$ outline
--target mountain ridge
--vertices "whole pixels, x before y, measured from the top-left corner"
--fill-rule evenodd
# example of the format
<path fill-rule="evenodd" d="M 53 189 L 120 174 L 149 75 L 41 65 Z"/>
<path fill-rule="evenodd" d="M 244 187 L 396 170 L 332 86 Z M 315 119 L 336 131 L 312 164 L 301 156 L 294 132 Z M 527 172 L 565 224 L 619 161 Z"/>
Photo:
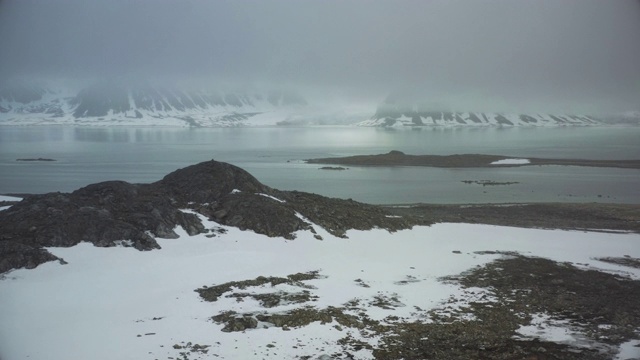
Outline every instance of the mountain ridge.
<path fill-rule="evenodd" d="M 328 125 L 354 125 L 366 127 L 435 127 L 485 126 L 510 127 L 517 126 L 530 127 L 640 125 L 640 112 L 625 112 L 604 116 L 577 114 L 526 112 L 521 113 L 442 110 L 443 106 L 400 100 L 390 96 L 373 111 L 373 105 L 351 104 L 329 105 L 311 104 L 297 92 L 280 90 L 259 90 L 226 91 L 200 86 L 179 86 L 167 83 L 152 84 L 146 81 L 98 81 L 86 86 L 71 86 L 65 82 L 54 82 L 55 86 L 46 86 L 41 83 L 9 82 L 0 87 L 0 125 L 71 125 L 94 126 L 124 125 L 145 126 L 218 127 Z"/>
<path fill-rule="evenodd" d="M 451 111 L 435 111 L 417 106 L 405 106 L 385 103 L 379 106 L 375 114 L 369 119 L 358 123 L 359 126 L 394 127 L 410 126 L 414 127 L 421 126 L 585 126 L 602 125 L 603 123 L 600 119 L 586 115 L 564 114 L 527 113 L 479 112 L 467 111 L 463 112 Z"/>
<path fill-rule="evenodd" d="M 49 87 L 38 84 L 17 83 L 0 89 L 0 123 L 16 125 L 31 125 L 44 123 L 63 124 L 80 124 L 87 125 L 104 123 L 141 124 L 148 123 L 162 125 L 217 126 L 241 126 L 250 118 L 266 114 L 280 112 L 280 118 L 286 118 L 287 113 L 295 112 L 308 105 L 303 97 L 293 92 L 280 90 L 258 91 L 226 91 L 198 88 L 155 85 L 148 83 L 129 85 L 117 82 L 97 82 L 88 86 L 80 87 L 78 91 L 67 87 Z"/>

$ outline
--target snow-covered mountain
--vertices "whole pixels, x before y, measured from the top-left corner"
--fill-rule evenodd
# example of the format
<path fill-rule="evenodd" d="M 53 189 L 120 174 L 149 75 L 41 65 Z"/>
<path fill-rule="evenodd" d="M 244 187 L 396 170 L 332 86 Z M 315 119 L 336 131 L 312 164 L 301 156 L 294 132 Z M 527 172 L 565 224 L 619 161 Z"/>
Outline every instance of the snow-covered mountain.
<path fill-rule="evenodd" d="M 357 125 L 364 126 L 391 127 L 408 126 L 463 126 L 467 125 L 474 126 L 589 126 L 603 124 L 600 121 L 592 117 L 584 115 L 570 115 L 564 114 L 560 115 L 546 114 L 517 114 L 474 112 L 414 112 L 408 113 L 404 112 L 399 114 L 390 116 L 389 115 L 380 117 L 377 113 L 370 119 L 361 122 Z"/>
<path fill-rule="evenodd" d="M 227 127 L 285 125 L 342 125 L 355 124 L 361 126 L 392 127 L 443 126 L 576 126 L 611 125 L 640 125 L 640 112 L 629 112 L 605 117 L 573 114 L 474 112 L 440 111 L 437 105 L 428 105 L 415 101 L 401 101 L 391 96 L 375 109 L 375 105 L 368 103 L 337 102 L 333 103 L 312 102 L 308 104 L 305 98 L 293 91 L 269 90 L 231 91 L 200 87 L 151 84 L 147 82 L 126 82 L 106 81 L 80 86 L 57 80 L 50 86 L 39 83 L 17 82 L 0 84 L 0 125 L 83 125 L 98 126 L 121 125 L 155 126 Z"/>
<path fill-rule="evenodd" d="M 115 82 L 102 82 L 76 89 L 62 86 L 52 87 L 23 83 L 6 86 L 0 90 L 0 124 L 21 125 L 48 124 L 135 125 L 226 126 L 259 125 L 274 125 L 280 122 L 289 121 L 308 106 L 306 100 L 297 94 L 283 91 L 249 92 L 234 92 L 199 89 L 158 86 L 147 84 L 132 86 L 123 85 Z"/>
<path fill-rule="evenodd" d="M 552 114 L 532 113 L 524 114 L 481 112 L 433 111 L 426 107 L 418 105 L 400 105 L 393 103 L 386 102 L 379 106 L 376 112 L 370 119 L 361 122 L 357 125 L 364 126 L 391 127 L 414 126 L 532 126 L 583 126 L 599 125 L 603 122 L 593 116 L 569 114 Z"/>

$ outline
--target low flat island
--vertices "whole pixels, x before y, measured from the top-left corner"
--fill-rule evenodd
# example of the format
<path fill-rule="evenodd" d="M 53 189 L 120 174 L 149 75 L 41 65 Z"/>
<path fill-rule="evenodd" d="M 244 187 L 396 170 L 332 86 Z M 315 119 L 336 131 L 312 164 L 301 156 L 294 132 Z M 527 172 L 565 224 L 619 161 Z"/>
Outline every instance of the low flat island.
<path fill-rule="evenodd" d="M 452 168 L 495 167 L 510 167 L 540 165 L 554 165 L 623 168 L 640 169 L 640 160 L 603 160 L 581 159 L 556 159 L 527 157 L 527 158 L 499 155 L 473 154 L 438 155 L 411 155 L 395 150 L 385 154 L 369 155 L 360 155 L 343 157 L 307 159 L 306 163 L 319 164 L 362 166 L 418 166 Z"/>

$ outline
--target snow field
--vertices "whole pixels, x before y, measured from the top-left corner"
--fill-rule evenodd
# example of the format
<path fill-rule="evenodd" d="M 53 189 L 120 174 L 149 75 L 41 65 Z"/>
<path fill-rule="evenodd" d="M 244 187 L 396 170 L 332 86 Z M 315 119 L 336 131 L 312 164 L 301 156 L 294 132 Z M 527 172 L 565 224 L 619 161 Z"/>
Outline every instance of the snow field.
<path fill-rule="evenodd" d="M 163 249 L 143 252 L 124 247 L 100 248 L 85 243 L 69 248 L 50 248 L 50 252 L 68 261 L 66 266 L 53 261 L 31 270 L 17 270 L 7 273 L 0 282 L 0 359 L 163 359 L 179 356 L 180 350 L 171 346 L 188 342 L 211 346 L 207 354 L 192 355 L 192 359 L 199 358 L 253 359 L 264 358 L 292 359 L 296 356 L 330 354 L 342 349 L 335 342 L 348 334 L 375 345 L 376 338 L 363 338 L 355 329 L 335 329 L 336 322 L 323 325 L 317 322 L 305 327 L 285 331 L 280 328 L 257 329 L 226 333 L 209 318 L 227 309 L 242 313 L 265 310 L 252 298 L 238 303 L 234 298 L 221 297 L 215 302 L 204 302 L 194 290 L 201 287 L 265 276 L 280 276 L 318 270 L 323 278 L 304 282 L 317 288 L 309 291 L 319 297 L 317 301 L 304 304 L 287 304 L 267 310 L 272 313 L 310 305 L 320 309 L 330 306 L 338 307 L 353 299 L 359 299 L 366 305 L 374 296 L 397 297 L 400 304 L 392 310 L 372 306 L 366 307 L 367 315 L 373 319 L 382 319 L 391 315 L 412 319 L 415 305 L 426 310 L 437 306 L 452 296 L 463 295 L 460 287 L 438 281 L 441 276 L 454 275 L 496 259 L 501 255 L 476 255 L 473 251 L 492 250 L 516 251 L 528 256 L 541 256 L 557 261 L 568 261 L 611 272 L 623 273 L 640 280 L 640 270 L 597 261 L 593 257 L 629 255 L 640 258 L 640 235 L 528 229 L 468 224 L 440 224 L 392 233 L 383 230 L 348 231 L 348 239 L 335 238 L 318 226 L 313 226 L 324 241 L 316 240 L 310 231 L 298 231 L 296 241 L 272 238 L 203 220 L 205 227 L 224 227 L 228 232 L 209 239 L 204 234 L 190 237 L 181 229 L 177 229 L 180 239 L 157 239 Z M 279 285 L 274 289 L 267 285 L 251 291 L 256 292 L 301 291 L 288 285 Z M 551 339 L 568 340 L 566 331 L 547 331 Z M 356 352 L 359 359 L 373 358 L 369 350 Z M 638 352 L 637 348 L 625 347 L 625 351 Z M 358 286 L 357 279 L 370 287 Z"/>

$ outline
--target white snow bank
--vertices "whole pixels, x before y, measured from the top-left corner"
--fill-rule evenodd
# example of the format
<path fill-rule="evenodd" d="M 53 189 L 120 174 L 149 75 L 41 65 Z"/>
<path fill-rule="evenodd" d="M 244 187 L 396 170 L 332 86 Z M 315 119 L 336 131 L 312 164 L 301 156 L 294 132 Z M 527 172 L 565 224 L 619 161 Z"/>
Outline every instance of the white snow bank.
<path fill-rule="evenodd" d="M 23 198 L 10 196 L 0 195 L 0 196 L 0 201 L 21 201 L 22 199 Z"/>
<path fill-rule="evenodd" d="M 85 243 L 69 248 L 50 248 L 52 253 L 65 259 L 68 265 L 50 262 L 31 270 L 18 270 L 8 273 L 0 283 L 0 359 L 156 359 L 180 356 L 174 345 L 188 342 L 211 345 L 205 358 L 248 359 L 268 357 L 286 359 L 309 355 L 331 354 L 341 350 L 336 341 L 350 333 L 354 338 L 373 343 L 377 340 L 363 338 L 358 331 L 345 328 L 341 331 L 328 324 L 313 323 L 309 326 L 286 331 L 276 328 L 227 333 L 220 332 L 221 326 L 211 322 L 210 317 L 224 310 L 243 312 L 265 310 L 250 298 L 242 302 L 223 297 L 213 303 L 201 301 L 194 289 L 233 281 L 319 270 L 326 278 L 307 281 L 317 288 L 309 290 L 320 298 L 311 304 L 316 307 L 339 306 L 352 299 L 360 299 L 370 318 L 379 319 L 392 315 L 412 319 L 415 305 L 426 310 L 435 307 L 453 295 L 463 295 L 462 288 L 436 280 L 441 276 L 457 274 L 496 259 L 499 255 L 475 255 L 478 250 L 510 250 L 560 261 L 597 265 L 601 269 L 619 272 L 620 266 L 597 261 L 594 257 L 631 255 L 640 258 L 640 235 L 541 230 L 465 224 L 440 224 L 392 233 L 383 230 L 348 231 L 349 239 L 336 238 L 325 232 L 319 232 L 325 241 L 316 241 L 310 231 L 299 231 L 295 241 L 267 237 L 251 232 L 223 226 L 204 220 L 204 226 L 224 228 L 228 232 L 209 239 L 205 234 L 189 237 L 183 229 L 177 229 L 180 239 L 158 239 L 162 249 L 142 252 L 125 247 L 98 248 Z M 373 296 L 397 297 L 396 309 L 392 310 L 367 305 Z M 364 350 L 357 353 L 359 359 L 371 359 L 371 353 Z M 640 279 L 640 269 L 627 269 L 632 277 Z M 285 311 L 293 306 L 283 305 L 270 311 Z M 357 279 L 371 287 L 358 286 Z"/>
<path fill-rule="evenodd" d="M 492 165 L 518 165 L 529 164 L 531 160 L 527 159 L 522 159 L 515 158 L 511 159 L 504 159 L 495 161 L 490 163 Z"/>

